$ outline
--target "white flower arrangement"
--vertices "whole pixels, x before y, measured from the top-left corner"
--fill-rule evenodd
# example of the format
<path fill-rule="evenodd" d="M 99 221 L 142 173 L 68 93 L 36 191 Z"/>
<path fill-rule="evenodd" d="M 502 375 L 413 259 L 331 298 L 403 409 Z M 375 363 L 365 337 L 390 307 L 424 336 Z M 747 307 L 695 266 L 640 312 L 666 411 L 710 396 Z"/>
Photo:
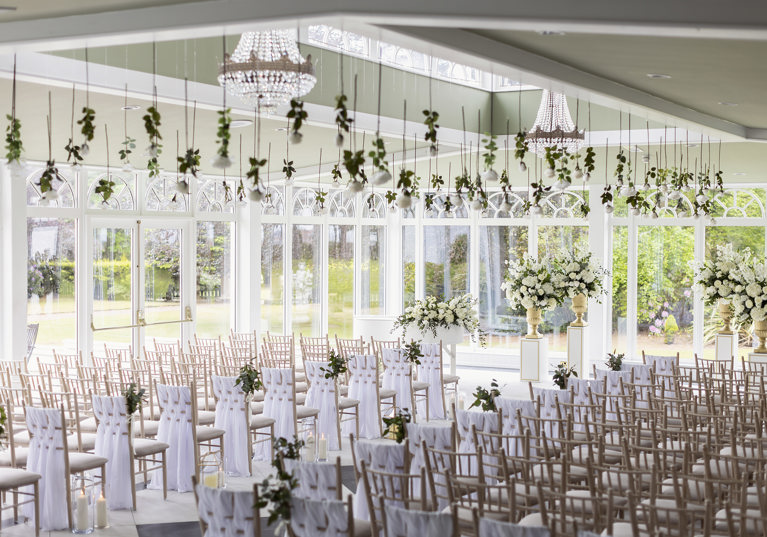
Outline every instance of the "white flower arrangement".
<path fill-rule="evenodd" d="M 433 296 L 429 296 L 422 300 L 416 300 L 406 307 L 403 314 L 396 319 L 394 325 L 395 329 L 401 329 L 404 337 L 407 328 L 411 327 L 423 332 L 430 331 L 436 337 L 438 328 L 461 327 L 471 335 L 472 341 L 479 340 L 483 346 L 486 340 L 486 334 L 481 330 L 477 313 L 475 307 L 478 301 L 469 294 L 465 294 L 445 301 Z"/>
<path fill-rule="evenodd" d="M 694 287 L 702 294 L 705 305 L 713 306 L 721 299 L 734 301 L 744 292 L 745 288 L 739 271 L 750 264 L 751 254 L 750 249 L 745 249 L 742 253 L 734 251 L 732 244 L 717 245 L 715 259 L 694 266 Z"/>
<path fill-rule="evenodd" d="M 501 287 L 513 308 L 537 308 L 543 310 L 549 310 L 562 303 L 564 297 L 561 285 L 561 279 L 558 275 L 556 270 L 552 270 L 552 263 L 549 258 L 539 261 L 529 256 L 526 256 L 519 261 L 508 262 L 508 273 L 506 279 Z"/>
<path fill-rule="evenodd" d="M 605 294 L 604 279 L 609 273 L 606 269 L 592 259 L 590 253 L 567 253 L 563 259 L 558 261 L 558 273 L 553 274 L 557 284 L 563 291 L 563 295 L 572 298 L 580 294 L 596 300 L 601 303 L 601 297 Z"/>
<path fill-rule="evenodd" d="M 751 321 L 764 321 L 767 317 L 767 265 L 763 262 L 749 256 L 748 261 L 743 263 L 732 273 L 732 277 L 738 282 L 729 296 L 732 304 L 735 318 L 738 322 L 747 323 Z"/>

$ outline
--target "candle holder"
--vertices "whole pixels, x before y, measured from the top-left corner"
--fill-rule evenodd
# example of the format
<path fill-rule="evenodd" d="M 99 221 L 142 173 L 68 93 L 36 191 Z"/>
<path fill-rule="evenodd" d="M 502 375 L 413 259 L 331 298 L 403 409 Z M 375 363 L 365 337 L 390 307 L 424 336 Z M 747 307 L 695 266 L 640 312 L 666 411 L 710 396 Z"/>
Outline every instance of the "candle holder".
<path fill-rule="evenodd" d="M 318 441 L 317 460 L 321 462 L 326 462 L 328 459 L 327 453 L 328 449 L 328 441 L 324 433 L 320 437 Z"/>
<path fill-rule="evenodd" d="M 213 488 L 226 488 L 224 468 L 219 456 L 218 453 L 208 452 L 201 459 L 201 471 L 202 483 L 206 486 Z"/>
<path fill-rule="evenodd" d="M 94 509 L 95 505 L 94 490 L 94 483 L 92 479 L 84 475 L 77 475 L 72 477 L 72 486 L 73 492 L 72 497 L 73 523 L 72 534 L 87 534 L 94 532 Z"/>
<path fill-rule="evenodd" d="M 315 462 L 317 459 L 317 453 L 315 439 L 313 434 L 307 433 L 303 449 L 302 459 L 306 462 Z"/>

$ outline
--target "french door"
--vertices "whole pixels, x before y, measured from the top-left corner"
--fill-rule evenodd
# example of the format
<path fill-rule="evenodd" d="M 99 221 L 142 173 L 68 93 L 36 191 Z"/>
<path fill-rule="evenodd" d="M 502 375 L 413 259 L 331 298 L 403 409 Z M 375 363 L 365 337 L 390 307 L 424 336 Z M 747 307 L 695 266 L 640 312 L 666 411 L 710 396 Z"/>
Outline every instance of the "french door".
<path fill-rule="evenodd" d="M 190 229 L 188 223 L 147 219 L 111 219 L 92 218 L 89 223 L 89 307 L 91 315 L 90 346 L 98 355 L 103 354 L 104 344 L 124 347 L 130 345 L 137 356 L 144 346 L 153 347 L 153 341 L 174 342 L 185 337 L 184 326 L 191 318 L 191 297 L 186 297 L 184 291 L 189 275 L 185 269 L 189 249 L 185 245 Z"/>

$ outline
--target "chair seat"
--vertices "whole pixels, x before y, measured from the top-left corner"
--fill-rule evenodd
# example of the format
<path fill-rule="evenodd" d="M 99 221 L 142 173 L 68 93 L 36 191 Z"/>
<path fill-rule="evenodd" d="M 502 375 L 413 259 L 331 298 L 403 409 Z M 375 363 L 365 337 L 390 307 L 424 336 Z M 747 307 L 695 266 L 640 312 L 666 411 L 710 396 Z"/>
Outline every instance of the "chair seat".
<path fill-rule="evenodd" d="M 392 398 L 396 396 L 396 390 L 384 389 L 380 389 L 379 392 L 379 398 L 381 399 L 385 399 Z"/>
<path fill-rule="evenodd" d="M 276 421 L 275 419 L 266 417 L 261 415 L 255 415 L 250 417 L 250 429 L 259 429 L 272 426 Z"/>
<path fill-rule="evenodd" d="M 454 375 L 443 374 L 443 384 L 447 384 L 456 383 L 460 380 L 460 376 Z"/>
<path fill-rule="evenodd" d="M 70 473 L 79 473 L 84 471 L 96 469 L 104 465 L 108 462 L 109 459 L 88 453 L 74 452 L 69 452 L 69 457 Z"/>
<path fill-rule="evenodd" d="M 370 521 L 354 518 L 354 537 L 371 537 L 371 525 Z"/>
<path fill-rule="evenodd" d="M 95 417 L 91 417 L 85 419 L 80 422 L 80 431 L 88 433 L 93 433 L 97 432 L 97 423 Z"/>
<path fill-rule="evenodd" d="M 144 457 L 162 452 L 168 449 L 170 445 L 159 441 L 141 438 L 133 439 L 134 456 L 139 457 Z"/>
<path fill-rule="evenodd" d="M 758 509 L 747 509 L 745 513 L 746 519 L 746 527 L 744 532 L 741 532 L 741 535 L 762 535 L 766 523 L 761 518 L 761 511 Z M 724 508 L 715 513 L 715 528 L 721 530 L 728 530 L 728 525 L 726 511 Z M 738 528 L 741 521 L 741 509 L 734 506 L 731 510 L 735 527 Z"/>
<path fill-rule="evenodd" d="M 296 419 L 304 419 L 317 416 L 319 413 L 319 409 L 303 406 L 296 406 Z"/>
<path fill-rule="evenodd" d="M 154 421 L 144 420 L 143 425 L 143 437 L 153 437 L 157 436 L 160 422 L 158 421 Z M 139 422 L 134 425 L 136 428 L 136 434 L 139 434 L 141 431 Z"/>
<path fill-rule="evenodd" d="M 346 398 L 340 398 L 338 405 L 339 409 L 346 409 L 355 407 L 359 407 L 360 402 L 359 400 Z"/>
<path fill-rule="evenodd" d="M 27 463 L 29 448 L 16 448 L 15 451 L 16 467 L 26 467 Z M 0 454 L 0 467 L 11 467 L 11 455 L 10 450 L 6 450 Z"/>
<path fill-rule="evenodd" d="M 424 382 L 414 381 L 412 384 L 413 390 L 416 391 L 425 390 L 429 388 L 429 384 L 428 382 Z"/>
<path fill-rule="evenodd" d="M 93 433 L 81 433 L 80 438 L 81 438 L 82 448 L 83 451 L 93 451 L 95 448 L 97 434 Z M 67 436 L 67 444 L 69 450 L 78 450 L 78 439 L 76 433 L 71 435 Z"/>
<path fill-rule="evenodd" d="M 198 410 L 198 425 L 211 425 L 215 423 L 215 412 L 213 411 Z"/>
<path fill-rule="evenodd" d="M 42 476 L 39 474 L 15 468 L 0 468 L 0 490 L 5 491 L 23 486 L 31 485 L 40 480 Z"/>
<path fill-rule="evenodd" d="M 221 437 L 225 434 L 225 430 L 212 427 L 202 426 L 198 426 L 196 430 L 198 442 L 205 441 L 209 441 Z"/>

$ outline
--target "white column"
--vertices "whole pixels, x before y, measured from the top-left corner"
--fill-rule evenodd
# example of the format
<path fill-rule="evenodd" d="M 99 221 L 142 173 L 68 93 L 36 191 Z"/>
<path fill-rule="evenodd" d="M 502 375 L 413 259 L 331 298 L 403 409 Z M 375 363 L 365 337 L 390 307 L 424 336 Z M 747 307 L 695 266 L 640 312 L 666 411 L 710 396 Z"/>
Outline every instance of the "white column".
<path fill-rule="evenodd" d="M 26 320 L 27 316 L 26 287 L 27 252 L 26 235 L 26 201 L 25 194 L 26 184 L 22 176 L 13 177 L 5 164 L 0 164 L 0 234 L 2 238 L 2 306 L 0 310 L 2 322 L 0 329 L 2 336 L 2 360 L 23 360 L 26 354 Z"/>
<path fill-rule="evenodd" d="M 586 341 L 587 345 L 583 347 L 584 353 L 592 358 L 592 361 L 601 361 L 608 351 L 612 328 L 610 315 L 611 287 L 610 277 L 605 279 L 606 292 L 603 296 L 601 304 L 593 299 L 589 299 L 588 310 L 588 321 L 592 332 Z M 594 261 L 604 267 L 610 266 L 609 248 L 612 228 L 608 225 L 607 216 L 601 203 L 599 197 L 602 187 L 598 185 L 591 185 L 589 189 L 591 210 L 588 217 L 589 231 L 589 250 Z M 583 375 L 588 375 L 588 371 L 583 371 Z"/>

